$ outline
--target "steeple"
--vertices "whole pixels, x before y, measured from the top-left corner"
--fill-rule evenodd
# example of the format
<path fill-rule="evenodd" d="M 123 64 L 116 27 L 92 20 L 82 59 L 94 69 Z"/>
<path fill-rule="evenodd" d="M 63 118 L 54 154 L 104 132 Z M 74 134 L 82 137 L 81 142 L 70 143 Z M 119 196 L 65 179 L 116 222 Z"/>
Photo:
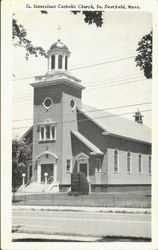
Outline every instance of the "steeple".
<path fill-rule="evenodd" d="M 75 89 L 80 92 L 85 88 L 80 84 L 81 80 L 71 75 L 68 71 L 68 57 L 70 56 L 70 52 L 67 46 L 59 39 L 58 38 L 57 42 L 53 43 L 48 51 L 48 69 L 45 75 L 36 76 L 35 78 L 35 82 L 30 85 L 36 88 L 37 87 L 56 85 L 66 85 L 74 89 L 75 87 Z"/>
<path fill-rule="evenodd" d="M 139 110 L 138 108 L 136 113 L 135 111 L 135 115 L 133 117 L 135 118 L 135 122 L 140 123 L 138 124 L 143 124 L 142 116 L 143 118 L 143 116 Z"/>
<path fill-rule="evenodd" d="M 51 72 L 55 70 L 66 71 L 68 70 L 68 57 L 70 56 L 70 52 L 68 48 L 65 44 L 62 43 L 60 39 L 58 39 L 57 42 L 53 43 L 50 48 L 48 52 L 48 72 Z"/>

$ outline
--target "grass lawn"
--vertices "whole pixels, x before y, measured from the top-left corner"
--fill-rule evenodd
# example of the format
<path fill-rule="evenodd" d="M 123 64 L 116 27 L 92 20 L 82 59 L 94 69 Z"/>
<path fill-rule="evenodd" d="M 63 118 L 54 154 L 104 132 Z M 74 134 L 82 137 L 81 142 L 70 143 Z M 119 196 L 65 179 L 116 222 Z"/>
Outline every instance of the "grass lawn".
<path fill-rule="evenodd" d="M 145 208 L 150 208 L 151 206 L 151 198 L 150 194 L 145 193 L 141 192 L 133 192 L 123 193 L 117 192 L 119 193 L 92 193 L 88 195 L 73 196 L 69 196 L 67 193 L 49 194 L 44 194 L 46 193 L 40 194 L 29 194 L 15 195 L 13 202 L 13 205 L 25 205 L 52 206 L 77 206 L 82 207 L 80 206 L 99 207 L 124 207 Z"/>

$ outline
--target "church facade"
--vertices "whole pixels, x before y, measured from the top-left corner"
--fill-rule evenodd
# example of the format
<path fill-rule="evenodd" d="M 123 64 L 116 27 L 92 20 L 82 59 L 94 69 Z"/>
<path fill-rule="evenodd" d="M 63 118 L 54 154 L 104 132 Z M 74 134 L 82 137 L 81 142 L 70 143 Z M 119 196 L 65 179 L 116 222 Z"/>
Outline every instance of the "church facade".
<path fill-rule="evenodd" d="M 33 146 L 32 164 L 28 165 L 27 175 L 27 179 L 31 180 L 27 189 L 33 191 L 43 191 L 43 182 L 47 182 L 47 192 L 55 192 L 69 190 L 71 186 L 71 173 L 83 171 L 86 175 L 92 191 L 134 190 L 150 188 L 151 182 L 151 130 L 144 125 L 143 126 L 142 117 L 139 111 L 135 113 L 135 122 L 112 114 L 108 112 L 84 105 L 82 102 L 82 92 L 84 88 L 81 84 L 80 80 L 69 74 L 68 69 L 68 63 L 70 52 L 66 45 L 59 40 L 53 44 L 48 52 L 48 71 L 45 75 L 35 77 L 35 82 L 30 85 L 34 88 L 33 113 L 33 125 L 24 136 L 26 139 L 30 138 Z"/>

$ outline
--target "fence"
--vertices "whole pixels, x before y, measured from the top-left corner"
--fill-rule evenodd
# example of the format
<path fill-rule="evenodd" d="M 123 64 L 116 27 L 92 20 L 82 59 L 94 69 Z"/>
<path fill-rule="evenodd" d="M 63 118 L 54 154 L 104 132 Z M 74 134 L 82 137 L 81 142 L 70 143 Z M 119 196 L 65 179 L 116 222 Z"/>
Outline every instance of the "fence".
<path fill-rule="evenodd" d="M 13 205 L 22 205 L 55 206 L 77 206 L 82 207 L 86 206 L 93 207 L 123 207 L 146 208 L 150 208 L 151 206 L 151 196 L 150 192 L 143 192 L 138 191 L 140 192 L 116 193 L 92 193 L 88 195 L 71 196 L 66 193 L 60 193 L 56 194 L 50 193 L 27 193 L 25 192 L 21 193 L 15 192 L 17 193 L 12 193 L 12 201 Z"/>

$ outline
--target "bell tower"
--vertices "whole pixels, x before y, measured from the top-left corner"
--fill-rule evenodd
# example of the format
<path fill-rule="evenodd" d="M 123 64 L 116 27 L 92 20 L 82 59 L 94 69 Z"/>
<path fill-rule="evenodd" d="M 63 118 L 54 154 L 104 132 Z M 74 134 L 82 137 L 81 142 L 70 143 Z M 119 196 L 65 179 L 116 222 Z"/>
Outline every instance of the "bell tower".
<path fill-rule="evenodd" d="M 71 169 L 73 160 L 72 157 L 71 131 L 78 131 L 77 116 L 77 107 L 80 108 L 81 104 L 82 90 L 85 88 L 80 84 L 81 80 L 71 75 L 68 71 L 68 59 L 70 55 L 70 52 L 67 46 L 58 39 L 57 42 L 53 43 L 48 51 L 48 72 L 44 75 L 35 77 L 35 82 L 30 85 L 34 88 L 33 113 L 33 174 L 37 183 L 41 184 L 45 178 L 45 174 L 48 174 L 48 179 L 54 182 L 54 185 L 59 188 L 59 185 L 69 185 L 71 181 L 71 173 L 66 170 Z"/>
<path fill-rule="evenodd" d="M 48 73 L 50 73 L 54 70 L 63 70 L 67 71 L 68 69 L 68 59 L 70 55 L 70 51 L 68 50 L 67 46 L 63 44 L 60 40 L 59 38 L 58 41 L 52 44 L 48 52 Z"/>

